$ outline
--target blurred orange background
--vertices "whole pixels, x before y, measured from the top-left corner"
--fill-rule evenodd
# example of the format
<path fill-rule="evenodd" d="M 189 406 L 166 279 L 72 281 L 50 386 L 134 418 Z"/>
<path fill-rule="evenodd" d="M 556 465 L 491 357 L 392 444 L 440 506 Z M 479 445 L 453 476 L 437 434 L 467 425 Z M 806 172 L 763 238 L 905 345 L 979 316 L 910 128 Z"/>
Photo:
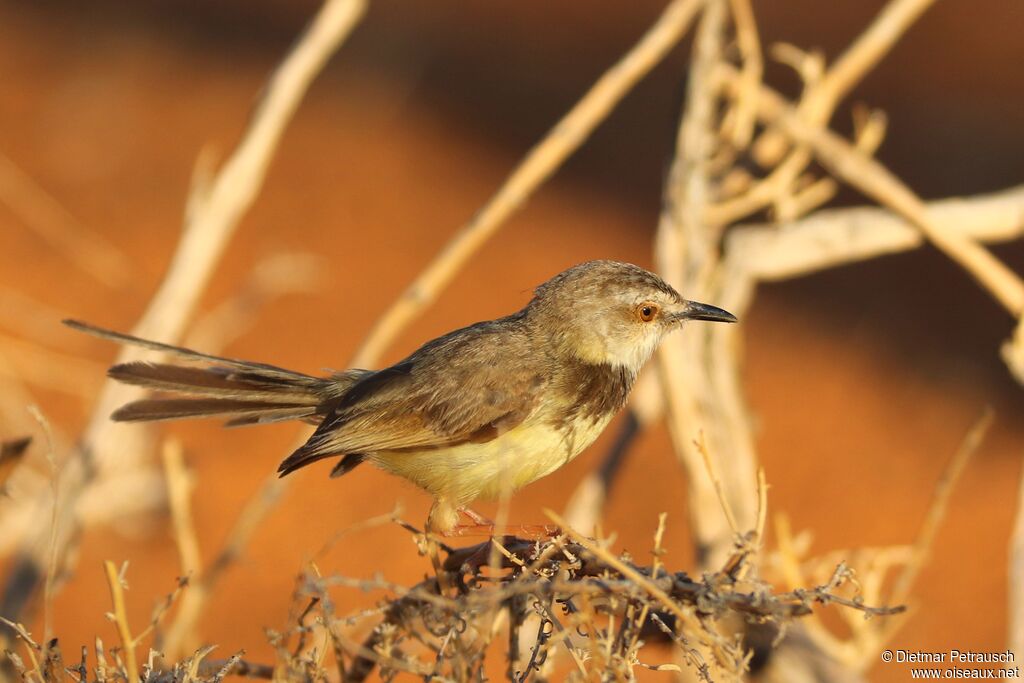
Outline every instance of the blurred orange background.
<path fill-rule="evenodd" d="M 316 83 L 287 131 L 264 186 L 215 276 L 202 305 L 208 311 L 239 288 L 255 265 L 280 252 L 308 252 L 322 257 L 324 276 L 313 291 L 273 299 L 225 353 L 313 373 L 343 365 L 386 307 L 496 188 L 522 155 L 657 16 L 662 3 L 476 3 L 372 3 L 368 15 Z M 762 289 L 744 325 L 746 388 L 758 427 L 758 448 L 770 482 L 770 512 L 787 512 L 795 529 L 814 532 L 814 552 L 912 542 L 943 466 L 985 404 L 996 408 L 996 426 L 961 480 L 916 593 L 913 615 L 892 646 L 919 650 L 1004 650 L 1007 630 L 1007 546 L 1016 507 L 1024 431 L 1022 394 L 997 355 L 1013 321 L 960 270 L 930 247 Z M 316 5 L 310 2 L 162 2 L 0 3 L 0 149 L 81 223 L 130 257 L 130 283 L 110 287 L 85 274 L 0 203 L 0 284 L 66 314 L 123 331 L 133 327 L 164 273 L 177 239 L 195 158 L 208 145 L 223 159 L 242 132 L 255 96 Z M 688 48 L 680 48 L 634 91 L 584 147 L 492 240 L 440 299 L 391 349 L 384 360 L 396 360 L 433 335 L 521 307 L 536 284 L 569 265 L 593 258 L 613 258 L 652 266 L 652 234 L 682 98 Z M 991 191 L 1018 184 L 1024 175 L 1024 48 L 1019 38 L 1024 6 L 1014 0 L 940 3 L 930 10 L 853 96 L 889 113 L 889 132 L 878 156 L 926 199 Z M 367 466 L 332 482 L 325 466 L 301 470 L 217 592 L 202 622 L 202 635 L 223 657 L 243 647 L 253 661 L 271 658 L 263 629 L 284 627 L 294 578 L 304 564 L 338 530 L 404 503 L 406 519 L 419 523 L 429 502 L 424 494 Z M 178 575 L 178 557 L 164 516 L 145 523 L 88 530 L 74 576 L 55 602 L 55 628 L 67 653 L 101 635 L 114 642 L 101 560 L 130 560 L 130 617 L 141 626 Z M 301 429 L 291 424 L 232 431 L 206 422 L 158 427 L 181 438 L 198 482 L 193 502 L 204 559 L 216 553 L 243 506 L 291 448 Z M 669 512 L 668 563 L 683 569 L 693 561 L 685 520 L 684 479 L 663 426 L 640 436 L 613 491 L 603 526 L 619 535 L 617 546 L 645 558 L 659 511 Z M 764 45 L 781 40 L 836 56 L 884 4 L 880 2 L 754 2 Z M 413 553 L 409 534 L 391 527 L 346 538 L 318 562 L 324 572 L 416 582 L 430 567 Z M 517 494 L 512 519 L 541 522 L 543 508 L 561 509 L 578 480 L 599 462 L 611 431 L 572 464 Z M 32 341 L 95 362 L 94 391 L 116 349 L 60 327 L 56 314 Z M 79 394 L 32 386 L 33 397 L 52 420 L 73 435 L 84 425 L 91 407 Z M 996 250 L 1018 272 L 1024 271 L 1024 248 L 1016 243 Z M 767 78 L 790 93 L 798 81 L 773 63 Z M 904 667 L 878 665 L 871 680 L 906 680 Z M 37 431 L 29 421 L 0 425 L 0 438 Z M 847 107 L 835 119 L 840 130 L 849 130 Z M 38 449 L 28 465 L 46 470 Z M 847 192 L 839 204 L 863 202 Z"/>

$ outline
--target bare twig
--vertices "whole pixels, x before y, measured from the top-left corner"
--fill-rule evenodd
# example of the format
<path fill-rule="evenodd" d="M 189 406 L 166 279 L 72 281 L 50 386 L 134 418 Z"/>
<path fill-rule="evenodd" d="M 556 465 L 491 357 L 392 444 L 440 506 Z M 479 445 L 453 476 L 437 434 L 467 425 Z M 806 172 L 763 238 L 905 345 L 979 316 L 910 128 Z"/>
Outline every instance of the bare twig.
<path fill-rule="evenodd" d="M 124 653 L 125 669 L 128 683 L 137 683 L 139 679 L 139 671 L 137 665 L 135 653 L 135 642 L 132 637 L 127 618 L 127 612 L 124 597 L 123 572 L 119 570 L 113 562 L 108 560 L 104 562 L 105 573 L 111 596 L 113 611 L 112 615 L 122 644 L 122 652 Z"/>
<path fill-rule="evenodd" d="M 994 418 L 991 409 L 986 409 L 966 434 L 960 446 L 944 470 L 936 486 L 931 505 L 923 521 L 914 546 L 911 560 L 906 566 L 894 585 L 891 595 L 894 602 L 903 603 L 908 597 L 918 575 L 926 562 L 938 530 L 944 517 L 952 493 L 969 460 L 977 450 L 991 427 Z"/>
<path fill-rule="evenodd" d="M 0 154 L 0 202 L 5 204 L 28 226 L 77 267 L 107 286 L 119 286 L 126 282 L 131 273 L 131 265 L 128 257 L 98 234 L 84 226 L 51 195 L 10 159 L 6 155 Z"/>
<path fill-rule="evenodd" d="M 404 327 L 435 299 L 463 265 L 496 231 L 499 226 L 576 150 L 633 86 L 655 66 L 682 37 L 703 0 L 673 0 L 639 42 L 599 79 L 579 101 L 524 158 L 495 194 L 452 239 L 430 265 L 426 268 L 377 322 L 351 363 L 356 367 L 370 367 Z"/>
<path fill-rule="evenodd" d="M 280 497 L 286 485 L 275 475 L 271 475 L 261 489 L 247 504 L 229 535 L 222 549 L 206 569 L 193 575 L 189 589 L 183 596 L 174 620 L 169 625 L 163 643 L 163 651 L 172 659 L 193 648 L 197 639 L 196 626 L 213 590 L 225 572 L 238 558 L 259 524 Z"/>
<path fill-rule="evenodd" d="M 281 135 L 312 80 L 355 25 L 364 11 L 365 0 L 327 0 L 303 36 L 271 76 L 242 141 L 209 185 L 195 187 L 189 199 L 183 235 L 164 280 L 133 332 L 137 336 L 168 341 L 179 340 L 198 300 L 238 224 L 259 191 Z M 60 547 L 64 549 L 77 523 L 74 512 L 82 492 L 99 472 L 121 469 L 147 454 L 145 431 L 136 426 L 126 429 L 107 420 L 115 406 L 138 397 L 140 390 L 110 381 L 104 385 L 78 455 L 65 466 L 61 496 L 64 501 L 59 526 Z M 36 565 L 41 564 L 38 540 L 34 539 L 27 554 Z M 125 349 L 119 356 L 120 361 L 139 359 L 139 350 Z M 5 533 L 28 535 L 30 529 L 14 529 L 4 521 Z M 48 495 L 40 495 L 38 507 L 49 507 Z"/>
<path fill-rule="evenodd" d="M 1009 598 L 1008 602 L 1009 648 L 1013 651 L 1017 662 L 1024 656 L 1024 468 L 1022 466 L 1018 491 L 1016 517 L 1009 545 L 1009 561 L 1008 582 Z"/>
<path fill-rule="evenodd" d="M 703 217 L 711 199 L 710 161 L 716 146 L 718 89 L 713 82 L 713 71 L 722 60 L 722 34 L 725 23 L 725 3 L 717 0 L 709 3 L 698 30 L 688 82 L 687 101 L 680 125 L 675 156 L 664 192 L 666 208 L 661 213 L 655 243 L 655 258 L 659 272 L 682 294 L 696 300 L 714 300 L 718 279 L 720 226 L 708 226 Z M 749 529 L 754 522 L 749 493 L 755 480 L 752 446 L 740 454 L 736 434 L 715 411 L 713 363 L 705 364 L 710 331 L 696 330 L 666 338 L 658 352 L 658 365 L 669 418 L 669 429 L 677 456 L 688 474 L 690 517 L 701 563 L 707 566 L 718 566 L 732 549 L 732 529 L 719 512 L 718 496 L 703 472 L 703 459 L 693 440 L 697 428 L 706 430 L 712 454 L 730 453 L 730 468 L 720 468 L 737 526 Z M 719 362 L 734 365 L 733 358 L 722 358 Z"/>
<path fill-rule="evenodd" d="M 106 369 L 97 363 L 43 347 L 39 345 L 0 333 L 0 354 L 3 362 L 0 362 L 0 374 L 53 391 L 71 395 L 86 401 L 91 401 Z"/>
<path fill-rule="evenodd" d="M 934 0 L 892 0 L 826 73 L 822 57 L 801 52 L 790 46 L 776 46 L 776 57 L 793 65 L 807 84 L 796 109 L 799 115 L 808 126 L 826 126 L 839 101 L 890 51 L 897 41 Z M 755 158 L 766 167 L 775 165 L 774 171 L 739 196 L 708 206 L 705 217 L 709 224 L 719 226 L 728 224 L 780 200 L 793 190 L 795 182 L 811 160 L 811 154 L 805 145 L 799 145 L 793 149 L 787 144 L 782 131 L 772 127 L 759 137 L 753 148 Z M 758 102 L 760 93 L 750 94 L 751 83 L 747 72 L 743 71 L 741 86 L 732 93 L 743 102 Z M 864 149 L 873 151 L 871 139 L 864 139 Z M 827 197 L 831 192 L 826 184 L 813 190 L 824 189 Z M 802 199 L 809 207 L 814 205 L 806 196 Z"/>
<path fill-rule="evenodd" d="M 726 238 L 726 255 L 750 276 L 765 281 L 789 279 L 839 265 L 918 248 L 924 244 L 925 237 L 901 216 L 889 209 L 877 207 L 855 207 L 822 211 L 798 220 L 777 225 L 746 225 L 735 228 Z M 936 200 L 926 204 L 926 210 L 932 222 L 942 225 L 944 230 L 960 232 L 965 238 L 988 243 L 1009 241 L 1024 236 L 1024 185 L 989 194 Z"/>
<path fill-rule="evenodd" d="M 165 442 L 162 451 L 165 477 L 168 490 L 168 499 L 173 527 L 173 536 L 178 548 L 182 576 L 188 578 L 196 577 L 200 569 L 200 552 L 191 511 L 191 495 L 193 483 L 184 461 L 184 454 L 180 441 L 171 439 Z"/>
<path fill-rule="evenodd" d="M 44 618 L 44 635 L 43 642 L 48 645 L 51 641 L 53 633 L 52 628 L 53 623 L 52 602 L 57 566 L 57 527 L 59 504 L 59 481 L 60 471 L 57 461 L 54 438 L 49 421 L 37 406 L 33 405 L 28 407 L 28 411 L 37 422 L 44 433 L 46 444 L 46 459 L 50 469 L 51 486 L 53 498 L 49 529 L 50 533 L 48 558 L 44 586 L 43 608 Z"/>
<path fill-rule="evenodd" d="M 810 147 L 820 162 L 840 178 L 901 215 L 923 232 L 928 239 L 966 270 L 1015 317 L 1024 312 L 1024 282 L 1005 265 L 978 243 L 934 221 L 921 200 L 881 163 L 866 156 L 841 137 L 823 128 L 808 125 L 790 105 L 770 87 L 762 86 L 758 101 L 759 115 L 765 122 L 777 124 L 796 141 Z M 721 65 L 721 75 L 735 94 L 740 90 L 740 75 L 731 67 Z"/>
<path fill-rule="evenodd" d="M 737 148 L 746 148 L 750 141 L 756 121 L 758 86 L 762 79 L 763 65 L 760 40 L 750 0 L 729 0 L 731 15 L 736 28 L 737 41 L 742 59 L 742 77 L 745 85 L 741 94 L 736 100 L 736 104 L 730 124 L 730 136 L 732 144 Z"/>
<path fill-rule="evenodd" d="M 597 557 L 604 563 L 613 568 L 652 597 L 670 613 L 678 619 L 681 626 L 691 632 L 697 634 L 703 630 L 695 615 L 691 612 L 683 610 L 664 590 L 655 584 L 647 577 L 639 573 L 632 567 L 623 562 L 607 550 L 591 540 L 566 526 L 564 520 L 553 511 L 545 510 L 545 514 L 556 524 L 563 528 L 574 541 Z M 703 666 L 703 662 L 697 659 L 693 662 L 698 667 Z"/>
<path fill-rule="evenodd" d="M 695 446 L 702 457 L 706 471 L 715 491 L 723 513 L 734 535 L 738 537 L 740 532 L 735 515 L 732 510 L 729 499 L 726 497 L 721 480 L 718 475 L 706 446 L 702 432 L 694 442 Z"/>

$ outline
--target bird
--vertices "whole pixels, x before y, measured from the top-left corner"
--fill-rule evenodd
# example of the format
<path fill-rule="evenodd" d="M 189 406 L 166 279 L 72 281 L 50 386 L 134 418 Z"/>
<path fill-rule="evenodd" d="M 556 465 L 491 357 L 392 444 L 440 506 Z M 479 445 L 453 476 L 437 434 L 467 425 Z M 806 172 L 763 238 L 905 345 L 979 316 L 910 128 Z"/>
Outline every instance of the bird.
<path fill-rule="evenodd" d="M 236 426 L 296 420 L 317 425 L 309 439 L 280 463 L 280 477 L 325 459 L 335 459 L 329 476 L 341 477 L 365 462 L 409 481 L 433 496 L 426 529 L 440 535 L 456 535 L 461 513 L 479 522 L 469 505 L 479 498 L 493 498 L 516 490 L 561 468 L 591 444 L 626 402 L 637 375 L 664 338 L 690 320 L 736 323 L 736 317 L 722 308 L 685 299 L 658 275 L 632 264 L 609 260 L 581 262 L 538 285 L 531 300 L 519 311 L 498 319 L 474 323 L 433 339 L 393 365 L 378 370 L 350 369 L 318 377 L 271 365 L 216 356 L 124 334 L 69 319 L 66 325 L 107 339 L 159 351 L 191 364 L 139 361 L 116 364 L 107 371 L 109 378 L 166 394 L 130 402 L 112 413 L 113 421 L 150 421 L 219 416 Z"/>

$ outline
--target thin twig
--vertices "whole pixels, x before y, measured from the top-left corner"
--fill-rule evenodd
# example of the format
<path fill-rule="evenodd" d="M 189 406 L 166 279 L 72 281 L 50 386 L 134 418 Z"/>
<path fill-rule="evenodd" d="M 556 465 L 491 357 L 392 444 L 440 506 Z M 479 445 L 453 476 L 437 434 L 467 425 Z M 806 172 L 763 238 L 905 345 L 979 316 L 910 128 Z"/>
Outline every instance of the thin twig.
<path fill-rule="evenodd" d="M 809 146 L 821 163 L 838 177 L 902 216 L 918 228 L 935 245 L 966 270 L 1015 317 L 1024 313 L 1024 282 L 1011 270 L 981 245 L 933 220 L 924 204 L 905 184 L 878 161 L 865 155 L 844 139 L 828 130 L 806 124 L 797 112 L 773 89 L 763 85 L 758 101 L 759 117 L 766 122 L 775 123 L 796 141 Z M 738 92 L 740 87 L 739 74 L 731 67 L 721 64 L 720 73 L 733 92 Z"/>
<path fill-rule="evenodd" d="M 994 417 L 992 410 L 987 408 L 967 432 L 960 446 L 944 470 L 935 488 L 931 503 L 917 536 L 911 560 L 896 581 L 891 594 L 893 602 L 900 603 L 906 601 L 917 577 L 927 560 L 936 535 L 945 515 L 951 495 L 967 464 L 981 444 L 993 423 Z"/>
<path fill-rule="evenodd" d="M 308 28 L 270 77 L 242 140 L 209 185 L 195 186 L 189 200 L 182 237 L 165 278 L 133 332 L 136 336 L 167 341 L 180 339 L 201 295 L 232 235 L 262 186 L 266 172 L 284 130 L 310 84 L 362 16 L 366 0 L 326 0 Z M 75 512 L 79 498 L 99 472 L 122 471 L 147 453 L 146 431 L 136 426 L 128 428 L 110 421 L 107 416 L 120 404 L 140 397 L 140 389 L 108 381 L 102 389 L 90 422 L 82 438 L 79 455 L 68 462 L 62 478 L 62 511 L 58 528 L 61 548 L 66 548 L 78 523 Z M 38 542 L 30 542 L 26 553 L 37 566 L 42 566 Z M 139 351 L 125 348 L 118 357 L 120 362 L 140 359 Z M 40 495 L 33 516 L 37 518 L 50 503 L 48 495 Z M 32 529 L 13 529 L 0 519 L 6 533 L 29 535 Z M 66 553 L 63 562 L 69 562 L 72 554 Z"/>
<path fill-rule="evenodd" d="M 196 576 L 182 599 L 174 620 L 168 628 L 163 645 L 165 653 L 172 658 L 189 649 L 196 638 L 196 626 L 214 588 L 225 572 L 240 556 L 259 524 L 280 498 L 286 486 L 283 480 L 272 474 L 256 494 L 249 500 L 228 536 L 222 549 L 206 569 Z"/>
<path fill-rule="evenodd" d="M 127 613 L 122 582 L 124 577 L 112 561 L 106 560 L 104 566 L 108 585 L 110 591 L 113 609 L 113 617 L 122 645 L 125 661 L 125 671 L 128 683 L 137 683 L 139 679 L 135 651 L 135 643 L 128 624 Z"/>
<path fill-rule="evenodd" d="M 852 207 L 821 211 L 796 221 L 779 224 L 738 226 L 727 235 L 725 253 L 751 276 L 762 281 L 776 281 L 797 277 L 840 265 L 918 248 L 925 243 L 925 236 L 893 210 L 881 207 Z M 1009 241 L 1024 236 L 1024 185 L 988 194 L 935 200 L 925 204 L 932 221 L 976 241 L 992 243 Z"/>
<path fill-rule="evenodd" d="M 705 466 L 706 471 L 711 481 L 725 517 L 734 535 L 738 537 L 741 533 L 729 501 L 725 494 L 721 480 L 716 471 L 705 442 L 703 432 L 701 432 L 696 440 L 694 440 L 694 444 L 701 455 Z"/>
<path fill-rule="evenodd" d="M 196 578 L 201 567 L 200 552 L 191 510 L 191 495 L 193 483 L 184 461 L 184 455 L 181 442 L 175 439 L 169 439 L 163 445 L 162 454 L 174 539 L 178 549 L 181 568 L 181 576 L 188 578 Z"/>
<path fill-rule="evenodd" d="M 741 94 L 736 100 L 736 104 L 731 121 L 730 136 L 733 145 L 741 149 L 746 148 L 750 141 L 756 121 L 758 86 L 762 79 L 763 61 L 759 35 L 750 0 L 729 0 L 731 14 L 736 30 L 736 36 L 742 60 L 742 77 L 745 85 Z"/>
<path fill-rule="evenodd" d="M 371 367 L 404 327 L 432 302 L 466 262 L 496 231 L 513 212 L 578 149 L 611 110 L 669 51 L 682 37 L 704 0 L 673 0 L 639 42 L 602 76 L 578 102 L 523 159 L 495 194 L 449 242 L 442 251 L 380 318 L 352 361 L 353 367 Z"/>
<path fill-rule="evenodd" d="M 703 629 L 692 612 L 685 611 L 666 593 L 649 579 L 622 561 L 607 550 L 584 536 L 567 527 L 561 517 L 550 510 L 544 510 L 546 516 L 559 526 L 577 543 L 598 558 L 601 562 L 614 569 L 658 601 L 658 603 L 679 620 L 681 628 L 694 633 L 700 633 Z"/>
<path fill-rule="evenodd" d="M 50 469 L 51 490 L 53 498 L 49 529 L 49 548 L 43 599 L 44 625 L 44 635 L 43 642 L 48 645 L 52 640 L 53 610 L 52 601 L 56 574 L 58 549 L 57 544 L 57 527 L 59 504 L 59 481 L 60 471 L 57 461 L 54 438 L 50 423 L 38 406 L 30 405 L 27 410 L 37 422 L 44 433 L 46 444 L 46 459 Z"/>
<path fill-rule="evenodd" d="M 62 253 L 74 265 L 108 287 L 122 286 L 132 273 L 131 262 L 125 254 L 107 241 L 103 236 L 85 226 L 30 176 L 5 155 L 0 154 L 0 203 L 7 205 L 20 220 L 44 239 L 54 250 Z"/>
<path fill-rule="evenodd" d="M 1016 517 L 1009 547 L 1008 592 L 1009 647 L 1018 662 L 1024 657 L 1024 467 L 1022 467 L 1018 489 Z"/>

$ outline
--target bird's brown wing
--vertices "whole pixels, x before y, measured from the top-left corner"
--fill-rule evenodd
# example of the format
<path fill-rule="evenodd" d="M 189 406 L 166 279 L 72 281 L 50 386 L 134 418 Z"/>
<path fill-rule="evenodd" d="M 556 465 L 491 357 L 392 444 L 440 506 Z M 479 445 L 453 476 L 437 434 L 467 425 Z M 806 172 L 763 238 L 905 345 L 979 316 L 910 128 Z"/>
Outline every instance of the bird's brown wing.
<path fill-rule="evenodd" d="M 405 360 L 358 382 L 324 421 L 306 443 L 280 465 L 282 475 L 325 457 L 386 451 L 419 451 L 471 442 L 486 442 L 517 426 L 532 413 L 548 379 L 526 339 L 490 322 L 452 333 L 429 344 Z"/>

